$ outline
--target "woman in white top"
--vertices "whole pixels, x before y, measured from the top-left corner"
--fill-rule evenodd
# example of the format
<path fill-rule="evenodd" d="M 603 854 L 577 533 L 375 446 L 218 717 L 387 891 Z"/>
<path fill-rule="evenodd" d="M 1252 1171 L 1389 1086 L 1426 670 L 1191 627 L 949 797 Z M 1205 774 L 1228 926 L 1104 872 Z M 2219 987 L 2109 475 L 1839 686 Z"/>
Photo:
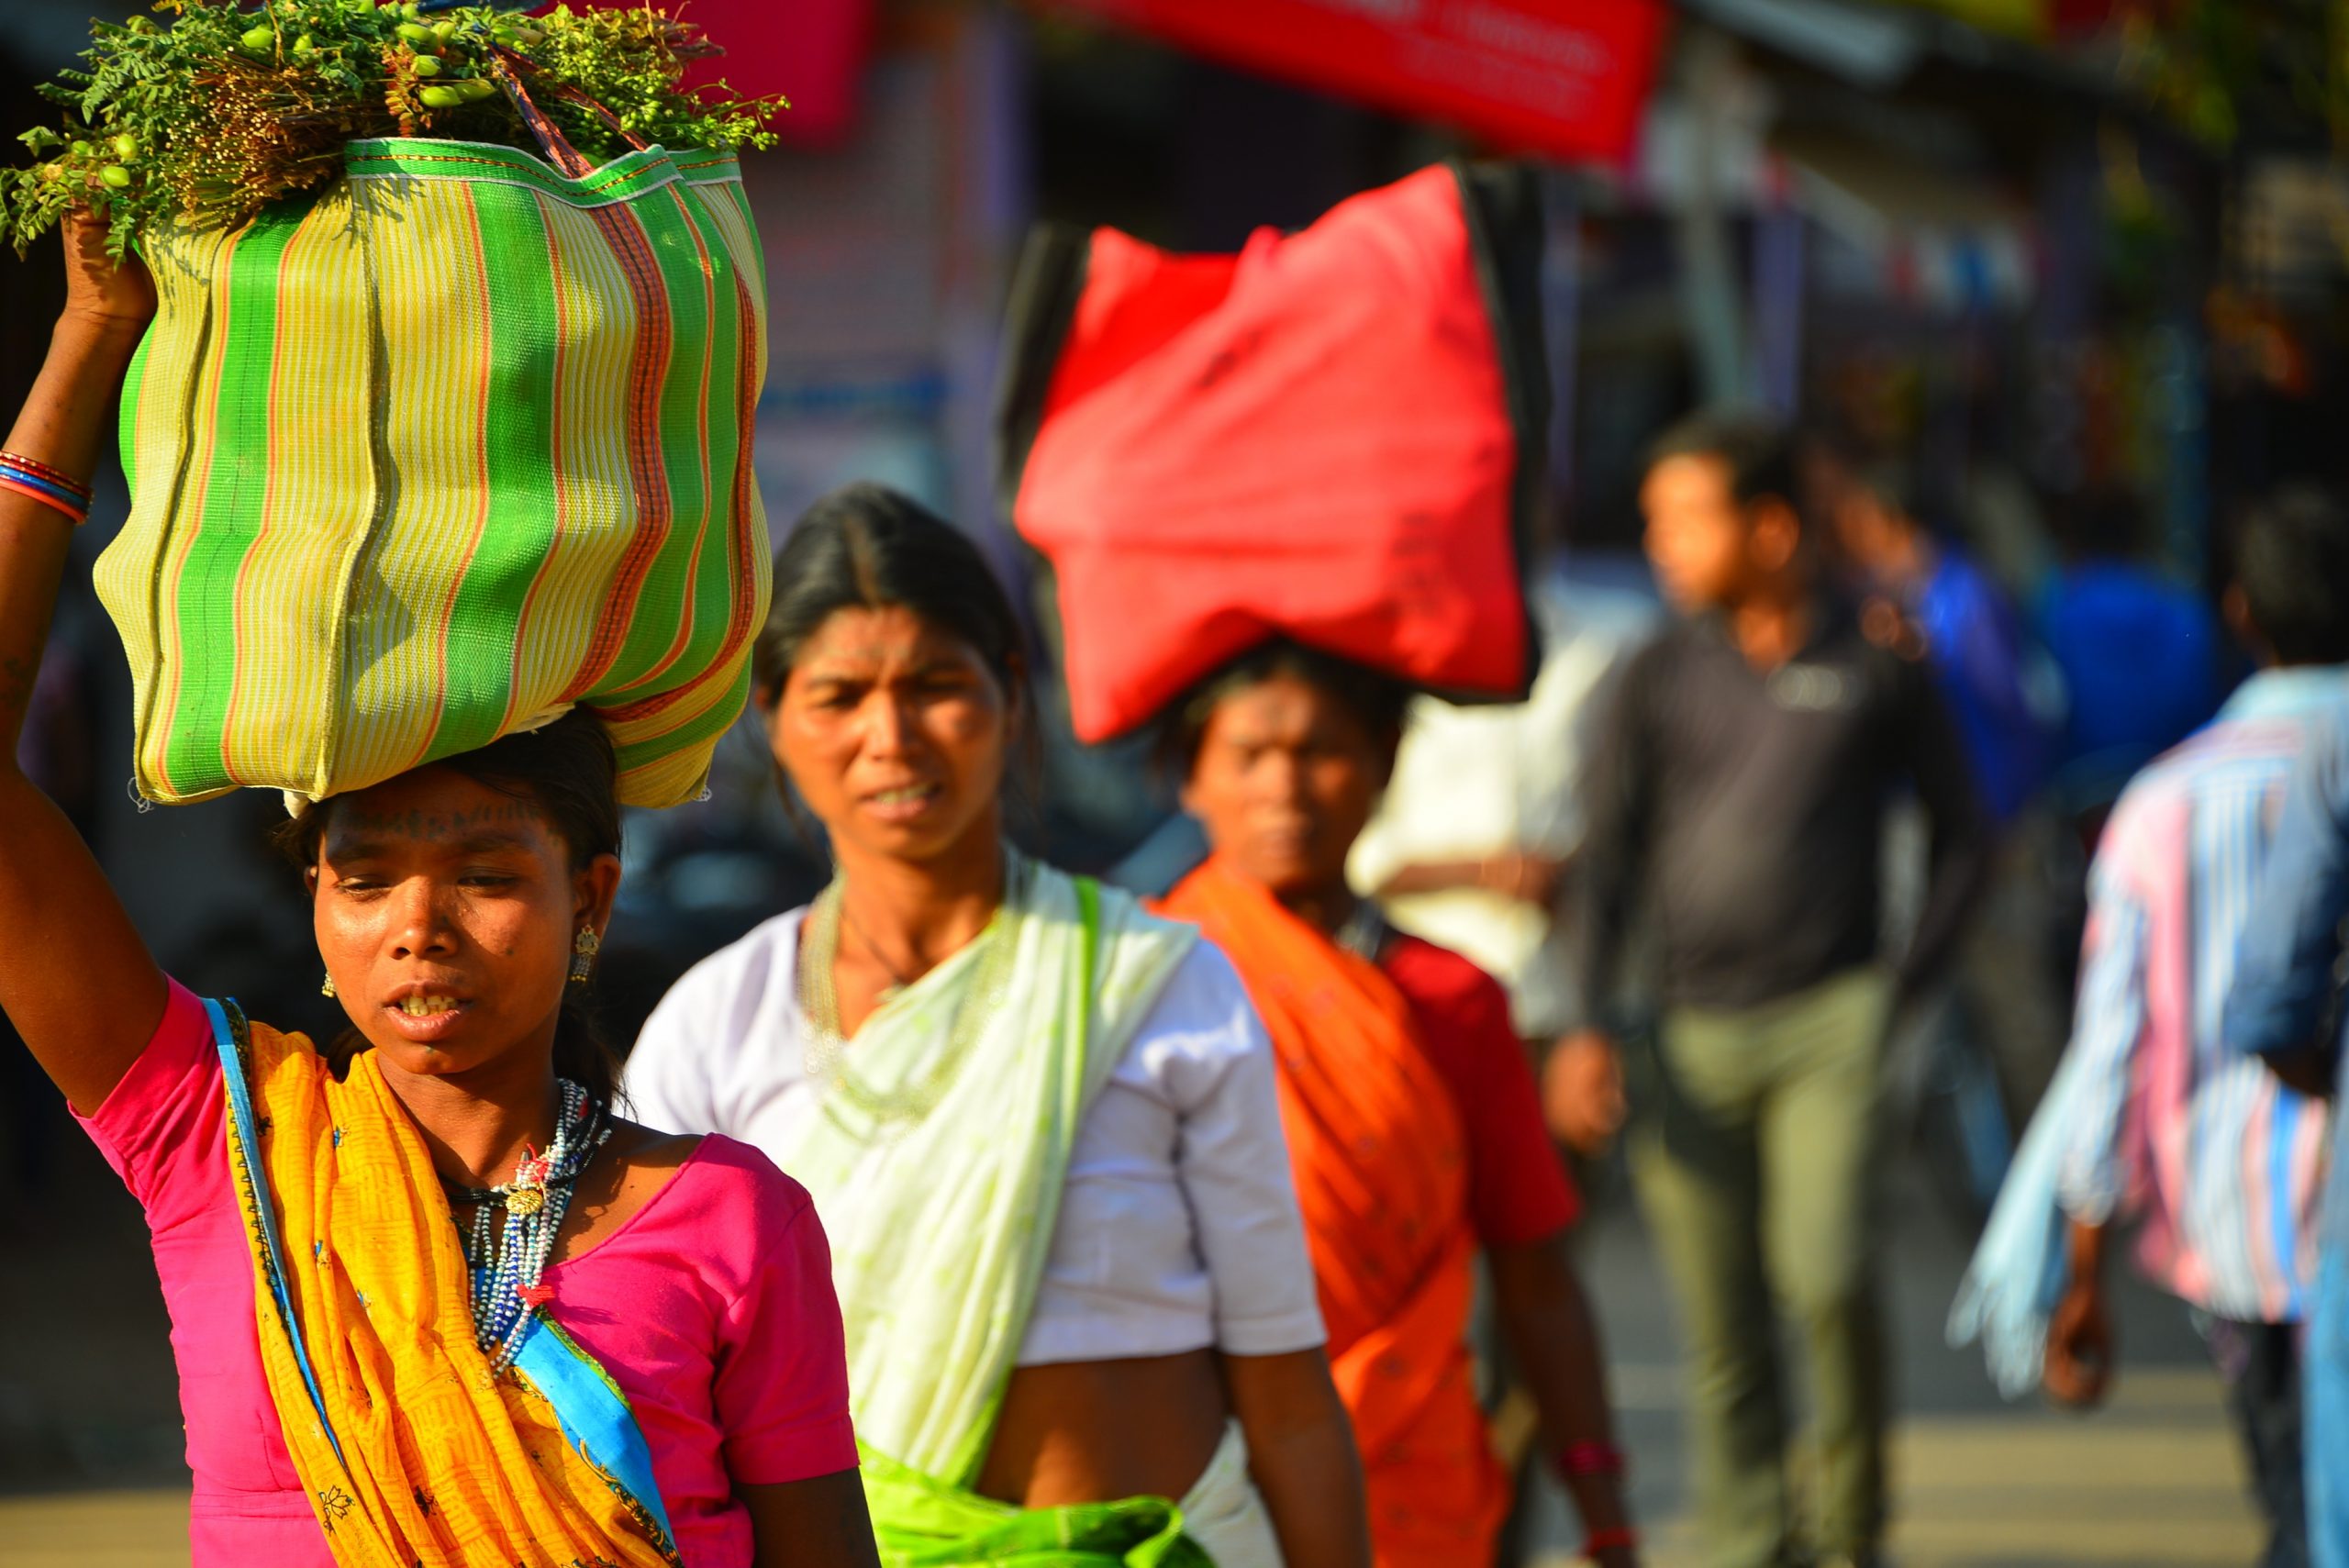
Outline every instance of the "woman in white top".
<path fill-rule="evenodd" d="M 860 484 L 818 502 L 777 556 L 775 605 L 757 649 L 757 696 L 781 771 L 829 832 L 838 876 L 810 906 L 771 920 L 681 980 L 647 1025 L 627 1071 L 635 1113 L 653 1127 L 726 1133 L 759 1147 L 812 1190 L 831 1238 L 869 1497 L 885 1551 L 985 1562 L 1042 1549 L 1035 1562 L 1356 1567 L 1369 1561 L 1359 1462 L 1332 1384 L 1263 1029 L 1229 962 L 1192 930 L 1151 917 L 1129 898 L 1019 856 L 1003 843 L 1000 797 L 1007 758 L 1029 721 L 1018 621 L 981 558 L 963 535 L 900 495 Z"/>

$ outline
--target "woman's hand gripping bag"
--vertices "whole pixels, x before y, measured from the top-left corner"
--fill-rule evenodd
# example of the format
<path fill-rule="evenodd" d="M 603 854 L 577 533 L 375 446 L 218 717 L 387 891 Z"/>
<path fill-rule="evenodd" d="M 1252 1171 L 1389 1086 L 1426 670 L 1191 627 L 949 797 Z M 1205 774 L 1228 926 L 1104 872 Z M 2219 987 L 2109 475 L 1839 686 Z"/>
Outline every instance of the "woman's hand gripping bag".
<path fill-rule="evenodd" d="M 125 640 L 136 687 L 138 788 L 172 803 L 257 785 L 312 798 L 354 790 L 587 706 L 614 733 L 623 801 L 661 806 L 696 796 L 716 744 L 747 699 L 750 649 L 771 590 L 769 540 L 751 469 L 752 421 L 764 371 L 764 274 L 733 155 L 640 150 L 571 175 L 513 148 L 440 140 L 353 141 L 342 182 L 239 228 L 173 230 L 143 243 L 161 306 L 125 389 L 121 443 L 133 501 L 128 526 L 99 561 L 97 586 Z"/>
<path fill-rule="evenodd" d="M 1542 215 L 1532 176 L 1522 169 L 1438 166 L 1348 201 L 1294 236 L 1260 230 L 1238 256 L 1181 256 L 1112 231 L 1041 230 L 1028 247 L 1014 292 L 1009 367 L 997 419 L 1006 505 L 1017 532 L 1048 562 L 1074 729 L 1089 743 L 1131 732 L 1225 662 L 1272 638 L 1287 638 L 1376 668 L 1455 700 L 1522 698 L 1536 662 L 1522 580 L 1543 501 L 1548 394 L 1538 312 Z"/>

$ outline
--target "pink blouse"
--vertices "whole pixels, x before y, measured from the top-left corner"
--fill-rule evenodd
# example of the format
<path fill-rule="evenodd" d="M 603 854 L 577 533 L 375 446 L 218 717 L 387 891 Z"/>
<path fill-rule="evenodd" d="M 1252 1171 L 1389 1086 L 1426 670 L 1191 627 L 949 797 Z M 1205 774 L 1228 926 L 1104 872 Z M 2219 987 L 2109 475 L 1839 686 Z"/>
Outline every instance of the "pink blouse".
<path fill-rule="evenodd" d="M 807 1193 L 752 1148 L 711 1135 L 649 1202 L 608 1238 L 548 1271 L 551 1317 L 602 1364 L 626 1396 L 644 1435 L 680 1551 L 695 1568 L 736 1568 L 753 1560 L 751 1522 L 733 1488 L 812 1478 L 856 1466 L 841 1332 L 825 1236 Z M 256 1328 L 253 1271 L 232 1189 L 227 1153 L 223 1073 L 202 1004 L 174 984 L 162 1024 L 140 1059 L 84 1127 L 145 1209 L 170 1319 L 195 1485 L 191 1516 L 192 1568 L 334 1568 L 289 1457 L 262 1373 Z"/>

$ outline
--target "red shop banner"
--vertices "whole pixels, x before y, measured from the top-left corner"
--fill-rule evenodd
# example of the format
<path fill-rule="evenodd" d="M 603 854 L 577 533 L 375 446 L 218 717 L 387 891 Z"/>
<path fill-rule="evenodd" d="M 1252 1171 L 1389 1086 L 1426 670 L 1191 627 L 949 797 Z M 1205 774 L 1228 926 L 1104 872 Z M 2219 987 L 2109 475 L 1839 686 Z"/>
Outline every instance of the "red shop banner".
<path fill-rule="evenodd" d="M 1531 150 L 1567 160 L 1628 161 L 1653 74 L 1665 19 L 1661 0 L 1057 0 L 1232 65 L 1275 75 L 1406 115 L 1453 121 L 1514 150 Z"/>
<path fill-rule="evenodd" d="M 774 128 L 787 143 L 821 145 L 838 140 L 852 128 L 857 99 L 857 87 L 873 31 L 873 0 L 688 0 L 665 7 L 681 19 L 699 27 L 726 52 L 689 66 L 685 80 L 697 86 L 721 81 L 743 97 L 784 95 L 792 106 L 775 117 Z M 588 0 L 592 4 L 615 6 L 641 0 Z"/>

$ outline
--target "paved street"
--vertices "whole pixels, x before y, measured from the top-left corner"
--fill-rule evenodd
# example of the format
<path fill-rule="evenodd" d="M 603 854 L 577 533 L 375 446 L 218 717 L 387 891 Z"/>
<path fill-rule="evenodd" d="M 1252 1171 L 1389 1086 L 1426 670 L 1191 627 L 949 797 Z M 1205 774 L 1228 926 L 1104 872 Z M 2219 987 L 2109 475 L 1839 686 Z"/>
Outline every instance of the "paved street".
<path fill-rule="evenodd" d="M 2032 1568 L 2044 1564 L 2127 1564 L 2141 1568 L 2231 1568 L 2254 1560 L 2254 1533 L 2213 1381 L 2181 1310 L 2147 1292 L 2130 1293 L 2122 1319 L 2123 1373 L 2114 1407 L 2086 1420 L 1998 1401 L 1975 1355 L 1943 1350 L 1940 1326 L 1964 1259 L 1950 1227 L 1926 1200 L 1904 1188 L 1893 1206 L 1893 1289 L 1900 1338 L 1898 1559 L 1904 1568 Z M 35 1233 L 0 1239 L 10 1265 L 0 1273 L 0 1549 L 4 1568 L 157 1568 L 185 1562 L 184 1485 L 175 1472 L 179 1433 L 160 1302 L 145 1261 L 139 1219 L 94 1156 L 68 1144 L 68 1189 Z M 1670 1312 L 1638 1225 L 1619 1195 L 1605 1201 L 1588 1240 L 1586 1265 L 1603 1314 L 1642 1516 L 1652 1521 L 1657 1568 L 1695 1563 L 1686 1529 Z M 1566 1562 L 1578 1533 L 1555 1511 L 1537 1531 L 1548 1564 Z"/>
<path fill-rule="evenodd" d="M 2239 1568 L 2256 1560 L 2257 1537 L 2214 1376 L 2180 1307 L 2129 1281 L 2121 1318 L 2122 1369 L 2112 1407 L 2087 1418 L 1998 1399 L 1976 1351 L 1947 1351 L 1941 1328 L 1965 1259 L 1954 1229 L 1918 1185 L 1902 1182 L 1891 1202 L 1891 1290 L 1898 1352 L 1895 1559 L 1901 1568 L 2036 1568 L 2062 1564 L 2128 1564 L 2149 1568 Z M 1600 1302 L 1625 1440 L 1635 1459 L 1635 1504 L 1652 1526 L 1651 1562 L 1665 1568 L 1698 1562 L 1687 1524 L 1671 1307 L 1626 1195 L 1615 1194 L 1590 1236 L 1584 1267 Z M 1553 1497 L 1538 1537 L 1553 1548 L 1543 1566 L 1568 1562 L 1578 1535 Z"/>

